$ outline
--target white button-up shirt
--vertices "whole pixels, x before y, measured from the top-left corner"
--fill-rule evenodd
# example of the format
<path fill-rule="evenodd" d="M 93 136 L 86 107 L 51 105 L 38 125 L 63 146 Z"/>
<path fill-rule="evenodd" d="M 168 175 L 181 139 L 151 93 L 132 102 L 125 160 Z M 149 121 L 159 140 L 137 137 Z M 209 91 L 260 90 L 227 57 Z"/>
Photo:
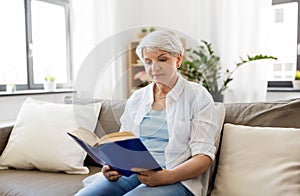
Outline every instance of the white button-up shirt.
<path fill-rule="evenodd" d="M 218 112 L 211 96 L 205 88 L 198 84 L 188 81 L 178 74 L 178 79 L 176 84 L 167 95 L 166 100 L 166 106 L 169 140 L 165 150 L 166 164 L 167 169 L 171 169 L 179 165 L 195 155 L 202 154 L 209 156 L 214 161 L 216 149 L 214 145 L 221 124 Z M 121 118 L 121 131 L 131 131 L 139 137 L 139 126 L 143 118 L 151 109 L 153 101 L 153 89 L 154 83 L 153 83 L 145 87 L 134 92 L 127 102 L 124 113 Z M 209 171 L 195 178 L 180 182 L 189 189 L 194 195 L 205 195 L 207 190 L 208 185 Z"/>

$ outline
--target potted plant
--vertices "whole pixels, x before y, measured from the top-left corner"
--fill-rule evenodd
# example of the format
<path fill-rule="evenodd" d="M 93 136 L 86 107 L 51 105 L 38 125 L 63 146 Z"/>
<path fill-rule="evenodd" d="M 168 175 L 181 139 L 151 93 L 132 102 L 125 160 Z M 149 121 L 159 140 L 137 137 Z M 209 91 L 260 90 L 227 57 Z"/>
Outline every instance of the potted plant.
<path fill-rule="evenodd" d="M 156 30 L 155 27 L 153 27 L 153 26 L 149 28 L 149 32 L 152 32 Z"/>
<path fill-rule="evenodd" d="M 6 85 L 6 90 L 8 93 L 12 93 L 16 91 L 16 85 L 11 83 L 7 84 Z"/>
<path fill-rule="evenodd" d="M 47 75 L 44 79 L 44 90 L 49 91 L 54 91 L 56 88 L 55 77 L 50 75 L 48 77 Z"/>
<path fill-rule="evenodd" d="M 292 81 L 293 85 L 293 88 L 296 89 L 300 89 L 300 70 L 298 70 L 296 71 L 295 80 Z"/>
<path fill-rule="evenodd" d="M 182 65 L 179 69 L 179 72 L 189 80 L 202 84 L 212 95 L 215 101 L 223 101 L 223 92 L 227 89 L 229 82 L 233 80 L 232 75 L 240 66 L 246 63 L 253 61 L 264 59 L 277 59 L 276 57 L 264 55 L 247 56 L 246 59 L 241 58 L 240 61 L 235 64 L 235 68 L 232 70 L 227 69 L 223 74 L 222 69 L 220 64 L 220 60 L 219 56 L 216 56 L 212 48 L 211 44 L 203 40 L 202 39 L 200 46 L 196 49 L 190 50 L 192 49 L 187 49 L 187 54 L 186 60 L 183 61 Z"/>

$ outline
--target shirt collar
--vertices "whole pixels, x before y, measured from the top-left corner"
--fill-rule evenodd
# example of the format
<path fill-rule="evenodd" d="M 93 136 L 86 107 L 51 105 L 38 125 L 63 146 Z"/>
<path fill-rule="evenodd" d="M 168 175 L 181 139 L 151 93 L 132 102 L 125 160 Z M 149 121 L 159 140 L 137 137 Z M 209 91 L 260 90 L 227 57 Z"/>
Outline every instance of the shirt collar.
<path fill-rule="evenodd" d="M 170 97 L 175 100 L 177 100 L 182 93 L 184 88 L 185 80 L 180 73 L 177 73 L 178 79 L 175 85 L 168 94 L 167 96 L 167 100 L 169 96 Z M 146 93 L 145 100 L 147 105 L 151 105 L 152 104 L 154 100 L 153 98 L 153 94 L 154 82 L 153 82 L 147 86 Z"/>
<path fill-rule="evenodd" d="M 179 98 L 183 91 L 185 83 L 186 80 L 182 77 L 180 73 L 177 73 L 178 79 L 175 85 L 168 94 L 168 96 L 169 96 L 175 100 L 177 100 Z"/>

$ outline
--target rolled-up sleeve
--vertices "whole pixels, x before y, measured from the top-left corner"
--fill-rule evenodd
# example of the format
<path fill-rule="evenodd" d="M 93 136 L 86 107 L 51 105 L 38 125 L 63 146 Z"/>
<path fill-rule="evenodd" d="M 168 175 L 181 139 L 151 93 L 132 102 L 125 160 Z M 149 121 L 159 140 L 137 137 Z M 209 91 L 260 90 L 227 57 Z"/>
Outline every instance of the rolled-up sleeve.
<path fill-rule="evenodd" d="M 194 114 L 192 119 L 191 122 L 191 128 L 190 141 L 189 143 L 191 151 L 192 156 L 199 154 L 203 154 L 209 156 L 213 161 L 215 157 L 216 146 L 215 148 L 215 142 L 219 129 L 219 121 L 217 108 L 215 106 L 214 102 L 211 102 L 204 107 L 198 112 Z"/>

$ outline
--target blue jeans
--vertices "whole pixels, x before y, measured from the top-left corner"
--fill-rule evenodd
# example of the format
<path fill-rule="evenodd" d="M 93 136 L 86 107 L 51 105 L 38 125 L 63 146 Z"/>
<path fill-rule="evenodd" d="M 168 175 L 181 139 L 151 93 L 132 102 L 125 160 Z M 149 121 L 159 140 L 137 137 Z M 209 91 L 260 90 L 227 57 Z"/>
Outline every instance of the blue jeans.
<path fill-rule="evenodd" d="M 150 187 L 144 184 L 141 184 L 136 175 L 132 175 L 128 177 L 123 176 L 114 182 L 107 180 L 102 174 L 91 183 L 79 191 L 75 196 L 90 196 L 88 195 L 95 196 L 95 195 L 102 196 L 117 196 L 121 195 L 132 196 L 141 196 L 139 195 L 148 196 L 158 195 L 161 196 L 192 196 L 193 194 L 179 182 L 171 185 L 160 186 L 154 187 Z"/>

